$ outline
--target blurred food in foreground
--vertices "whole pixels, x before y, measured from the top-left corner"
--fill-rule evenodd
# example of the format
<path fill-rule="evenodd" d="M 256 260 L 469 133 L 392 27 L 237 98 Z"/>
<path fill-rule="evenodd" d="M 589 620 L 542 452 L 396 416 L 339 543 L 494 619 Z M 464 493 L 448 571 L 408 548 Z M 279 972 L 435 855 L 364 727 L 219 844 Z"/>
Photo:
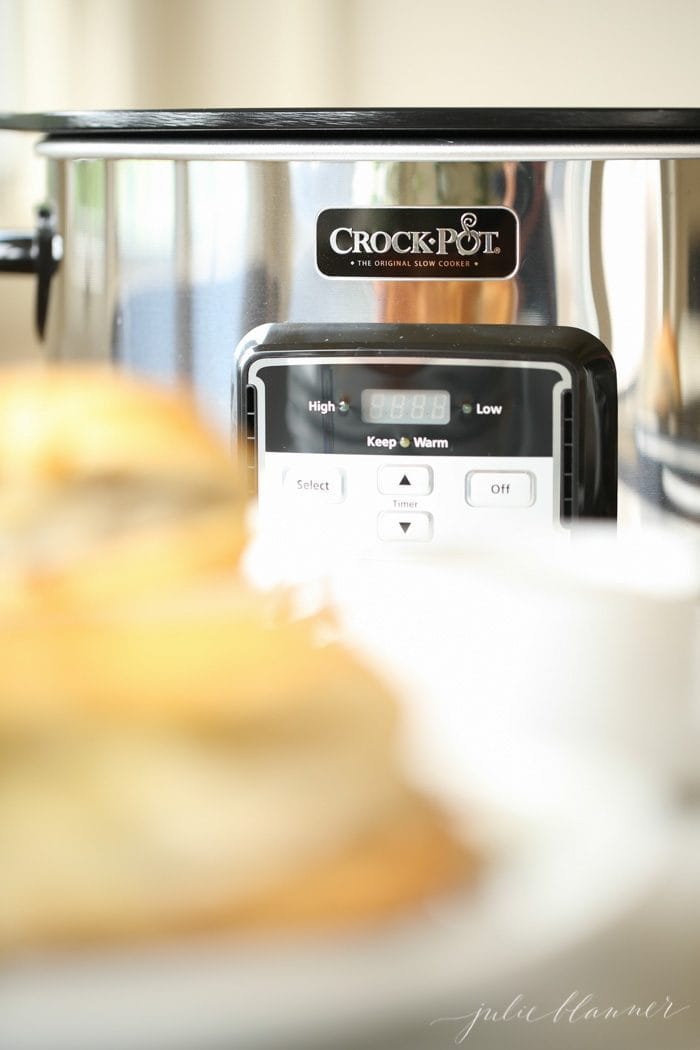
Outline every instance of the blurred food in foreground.
<path fill-rule="evenodd" d="M 328 928 L 390 915 L 465 880 L 476 866 L 467 849 L 454 838 L 440 809 L 408 784 L 399 759 L 397 706 L 386 687 L 337 641 L 328 641 L 334 627 L 326 615 L 294 619 L 286 594 L 260 595 L 242 582 L 235 569 L 244 540 L 242 492 L 228 456 L 180 399 L 107 372 L 37 370 L 0 376 L 0 554 L 3 583 L 0 625 L 0 949 L 222 929 Z"/>
<path fill-rule="evenodd" d="M 245 540 L 242 490 L 228 450 L 201 423 L 188 397 L 148 387 L 108 368 L 61 367 L 6 370 L 0 377 L 0 608 L 38 608 L 129 596 L 156 585 L 172 585 L 207 570 L 234 568 Z"/>

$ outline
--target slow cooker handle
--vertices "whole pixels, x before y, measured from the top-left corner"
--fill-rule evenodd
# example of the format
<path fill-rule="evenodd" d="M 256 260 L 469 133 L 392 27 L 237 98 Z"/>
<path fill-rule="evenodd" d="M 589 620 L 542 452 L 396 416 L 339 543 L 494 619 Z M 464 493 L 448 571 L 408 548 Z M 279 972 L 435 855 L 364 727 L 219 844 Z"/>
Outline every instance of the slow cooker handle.
<path fill-rule="evenodd" d="M 15 231 L 0 231 L 0 273 L 37 274 L 37 289 L 35 315 L 36 328 L 40 338 L 43 338 L 47 315 L 51 280 L 61 260 L 63 252 L 62 238 L 56 233 L 54 216 L 50 207 L 43 205 L 37 209 L 37 226 L 34 233 L 23 233 Z"/>

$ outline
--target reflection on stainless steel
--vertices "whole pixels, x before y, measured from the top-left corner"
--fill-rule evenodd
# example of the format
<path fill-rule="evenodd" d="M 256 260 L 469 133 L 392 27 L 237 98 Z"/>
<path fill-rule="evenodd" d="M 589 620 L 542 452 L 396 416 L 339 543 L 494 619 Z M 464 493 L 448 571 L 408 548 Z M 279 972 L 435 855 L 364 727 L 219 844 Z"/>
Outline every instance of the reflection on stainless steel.
<path fill-rule="evenodd" d="M 246 168 L 248 184 L 248 204 L 246 214 L 245 287 L 241 305 L 240 329 L 242 333 L 270 320 L 284 317 L 287 313 L 291 285 L 290 260 L 292 249 L 292 228 L 294 220 L 290 197 L 290 173 L 287 165 L 247 164 Z"/>
<path fill-rule="evenodd" d="M 229 429 L 233 350 L 247 330 L 262 322 L 428 322 L 560 324 L 585 328 L 610 346 L 618 368 L 622 401 L 620 447 L 622 475 L 636 483 L 650 468 L 638 434 L 657 434 L 692 445 L 700 443 L 700 156 L 677 150 L 673 161 L 651 146 L 645 152 L 588 146 L 504 151 L 451 146 L 429 152 L 403 147 L 345 145 L 345 160 L 337 143 L 298 143 L 256 160 L 244 144 L 169 143 L 155 143 L 90 144 L 48 143 L 51 191 L 65 242 L 64 264 L 55 278 L 49 330 L 50 351 L 57 357 L 110 358 L 161 378 L 191 377 L 199 400 L 223 431 Z M 315 219 L 324 207 L 420 205 L 507 205 L 518 214 L 521 239 L 520 267 L 515 277 L 504 281 L 345 281 L 324 279 L 315 266 Z M 259 143 L 257 158 L 268 155 Z"/>
<path fill-rule="evenodd" d="M 473 206 L 504 205 L 518 212 L 520 221 L 521 253 L 535 261 L 537 256 L 529 251 L 530 234 L 542 228 L 539 211 L 543 195 L 537 191 L 543 165 L 532 164 L 529 171 L 511 162 L 471 164 L 445 161 L 428 165 L 408 162 L 376 162 L 370 166 L 358 164 L 354 201 L 369 200 L 373 206 L 460 206 L 468 203 Z M 516 320 L 519 282 L 515 279 L 507 281 L 379 281 L 375 288 L 378 320 L 396 323 L 489 323 L 512 324 Z M 371 169 L 363 179 L 361 171 L 362 167 Z"/>
<path fill-rule="evenodd" d="M 649 297 L 647 337 L 640 362 L 637 394 L 634 406 L 634 433 L 639 469 L 652 496 L 691 517 L 700 517 L 700 195 L 697 163 L 669 159 L 660 162 L 654 184 L 656 200 L 651 214 L 657 218 L 658 235 L 655 246 L 656 276 L 649 283 L 656 294 Z"/>

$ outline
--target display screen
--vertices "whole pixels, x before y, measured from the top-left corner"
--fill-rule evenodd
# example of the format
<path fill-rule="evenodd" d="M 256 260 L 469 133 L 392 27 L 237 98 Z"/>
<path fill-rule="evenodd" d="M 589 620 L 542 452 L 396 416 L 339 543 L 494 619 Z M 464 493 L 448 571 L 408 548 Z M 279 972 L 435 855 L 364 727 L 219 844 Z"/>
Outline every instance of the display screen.
<path fill-rule="evenodd" d="M 363 422 L 372 424 L 429 425 L 444 425 L 450 422 L 450 396 L 448 391 L 442 390 L 378 389 L 364 389 L 361 393 L 361 418 Z"/>

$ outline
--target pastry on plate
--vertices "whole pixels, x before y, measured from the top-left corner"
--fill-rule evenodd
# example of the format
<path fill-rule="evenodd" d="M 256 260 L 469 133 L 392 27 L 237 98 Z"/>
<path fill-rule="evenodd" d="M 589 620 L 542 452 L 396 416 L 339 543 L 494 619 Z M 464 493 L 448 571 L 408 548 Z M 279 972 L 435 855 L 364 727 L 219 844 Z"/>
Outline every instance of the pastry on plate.
<path fill-rule="evenodd" d="M 337 639 L 330 615 L 294 617 L 286 594 L 262 594 L 245 584 L 235 567 L 242 540 L 242 498 L 225 450 L 160 394 L 120 378 L 66 372 L 57 377 L 38 376 L 40 398 L 28 378 L 0 388 L 0 445 L 3 449 L 3 541 L 21 555 L 0 615 L 0 950 L 133 939 L 201 931 L 324 930 L 385 919 L 465 881 L 475 864 L 437 805 L 410 784 L 400 759 L 400 709 L 390 689 Z M 9 428 L 26 430 L 14 463 Z M 128 498 L 114 509 L 109 477 Z M 112 396 L 134 410 L 109 415 Z M 86 450 L 90 418 L 102 437 Z M 154 572 L 144 556 L 147 549 L 159 552 Z M 218 534 L 227 519 L 233 532 L 227 543 Z M 41 412 L 47 391 L 53 415 Z M 200 512 L 213 529 L 200 528 Z M 85 441 L 76 417 L 82 411 Z"/>
<path fill-rule="evenodd" d="M 106 367 L 64 366 L 7 369 L 0 374 L 0 608 L 66 606 L 116 599 L 197 576 L 202 572 L 235 567 L 246 539 L 243 491 L 229 451 L 201 422 L 187 395 L 155 388 Z"/>

